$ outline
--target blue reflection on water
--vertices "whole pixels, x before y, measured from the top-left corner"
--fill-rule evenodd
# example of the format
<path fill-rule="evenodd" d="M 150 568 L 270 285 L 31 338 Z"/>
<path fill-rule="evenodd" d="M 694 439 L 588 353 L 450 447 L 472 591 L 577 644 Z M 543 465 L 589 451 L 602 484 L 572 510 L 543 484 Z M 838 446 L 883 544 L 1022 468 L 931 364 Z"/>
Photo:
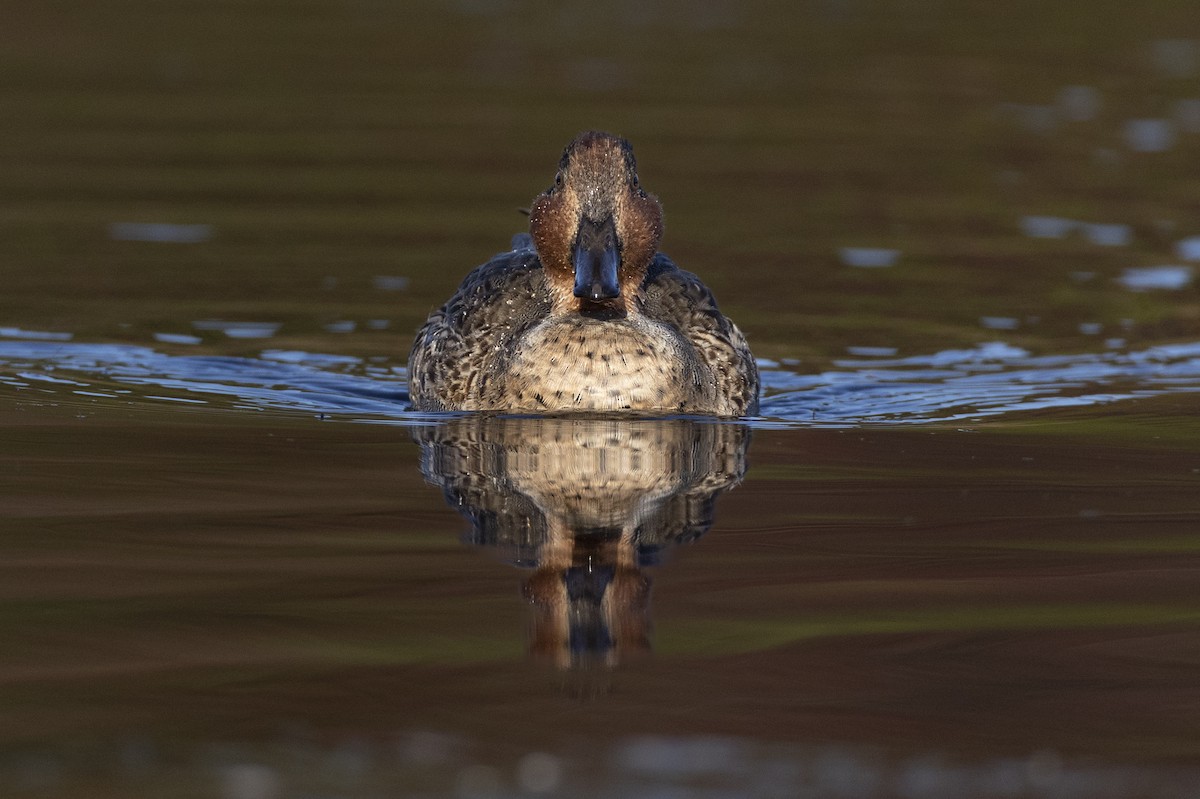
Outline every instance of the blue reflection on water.
<path fill-rule="evenodd" d="M 172 397 L 209 399 L 212 403 L 259 409 L 280 409 L 328 412 L 398 413 L 407 403 L 406 392 L 399 378 L 385 376 L 386 369 L 362 368 L 358 359 L 270 350 L 261 358 L 167 355 L 146 347 L 97 344 L 59 344 L 17 341 L 0 343 L 0 384 L 17 385 L 9 374 L 51 374 L 61 379 L 64 373 L 81 385 L 110 387 L 114 385 L 153 387 L 156 400 L 165 388 Z M 151 394 L 139 394 L 141 399 L 151 399 Z M 360 373 L 349 373 L 346 368 L 356 368 Z"/>
<path fill-rule="evenodd" d="M 1162 266 L 1125 269 L 1118 281 L 1126 288 L 1132 291 L 1165 290 L 1179 290 L 1187 287 L 1192 279 L 1192 269 L 1188 266 L 1166 265 Z"/>
<path fill-rule="evenodd" d="M 906 423 L 981 418 L 1028 410 L 1089 405 L 1180 391 L 1200 391 L 1200 342 L 1156 347 L 1137 352 L 1034 356 L 1021 349 L 995 341 L 975 348 L 897 359 L 836 361 L 839 370 L 810 375 L 763 371 L 763 383 L 769 395 L 762 404 L 763 416 L 831 423 L 881 422 Z"/>
<path fill-rule="evenodd" d="M 1158 346 L 1139 351 L 1037 356 L 998 341 L 974 347 L 907 357 L 857 357 L 834 361 L 834 370 L 804 374 L 787 358 L 784 364 L 761 362 L 765 398 L 759 424 L 839 426 L 862 423 L 911 423 L 976 419 L 1029 410 L 1085 406 L 1168 393 L 1200 391 L 1200 342 Z M 0 342 L 0 385 L 47 401 L 71 395 L 154 401 L 189 401 L 250 410 L 298 410 L 384 423 L 417 423 L 429 417 L 408 411 L 403 368 L 385 361 L 285 350 L 265 350 L 259 358 L 168 355 L 143 346 L 15 340 Z"/>
<path fill-rule="evenodd" d="M 96 763 L 113 755 L 110 750 L 35 749 L 15 752 L 0 761 L 0 774 L 8 783 L 27 787 L 23 795 L 49 795 L 61 784 L 120 785 L 131 795 L 148 782 L 169 787 L 159 793 L 173 795 L 182 786 L 217 783 L 220 797 L 296 796 L 296 787 L 316 782 L 327 787 L 325 795 L 361 795 L 363 785 L 391 785 L 388 795 L 402 798 L 452 795 L 462 797 L 736 797 L 743 799 L 788 796 L 930 799 L 953 797 L 1076 798 L 1193 797 L 1200 772 L 1192 765 L 1146 765 L 1098 762 L 1045 749 L 985 759 L 965 759 L 932 751 L 895 756 L 866 747 L 772 743 L 731 736 L 629 735 L 573 751 L 565 745 L 532 750 L 513 742 L 504 754 L 493 754 L 470 738 L 428 730 L 400 730 L 387 745 L 368 739 L 335 740 L 326 743 L 283 737 L 261 745 L 224 741 L 202 756 L 167 762 L 153 741 L 128 741 L 118 752 L 122 769 L 112 775 L 98 776 Z"/>

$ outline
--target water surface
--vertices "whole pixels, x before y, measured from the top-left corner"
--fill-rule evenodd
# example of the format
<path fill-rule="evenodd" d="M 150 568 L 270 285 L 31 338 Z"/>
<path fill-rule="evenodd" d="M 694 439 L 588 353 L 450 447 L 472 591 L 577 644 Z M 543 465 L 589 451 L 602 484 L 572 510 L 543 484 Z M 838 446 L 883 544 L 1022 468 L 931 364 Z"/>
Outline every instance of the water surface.
<path fill-rule="evenodd" d="M 1069 4 L 721 3 L 427 3 L 169 4 L 129 0 L 99 6 L 65 0 L 31 6 L 0 33 L 0 282 L 0 793 L 60 797 L 798 797 L 1192 797 L 1200 788 L 1200 392 L 1195 185 L 1200 157 L 1200 54 L 1191 2 Z M 711 286 L 759 356 L 767 396 L 756 419 L 574 420 L 412 414 L 406 407 L 404 352 L 423 317 L 527 222 L 518 211 L 549 184 L 563 143 L 596 126 L 632 139 L 642 180 L 667 209 L 665 251 Z"/>

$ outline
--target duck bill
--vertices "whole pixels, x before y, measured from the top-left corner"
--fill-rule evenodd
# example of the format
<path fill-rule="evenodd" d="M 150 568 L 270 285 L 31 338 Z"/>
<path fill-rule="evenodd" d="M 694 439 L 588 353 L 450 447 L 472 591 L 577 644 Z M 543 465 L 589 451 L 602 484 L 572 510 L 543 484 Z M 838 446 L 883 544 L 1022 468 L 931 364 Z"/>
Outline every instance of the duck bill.
<path fill-rule="evenodd" d="M 618 298 L 620 291 L 618 279 L 619 254 L 617 250 L 614 222 L 611 217 L 603 222 L 598 223 L 585 219 L 581 221 L 573 254 L 574 280 L 574 296 L 596 301 Z"/>

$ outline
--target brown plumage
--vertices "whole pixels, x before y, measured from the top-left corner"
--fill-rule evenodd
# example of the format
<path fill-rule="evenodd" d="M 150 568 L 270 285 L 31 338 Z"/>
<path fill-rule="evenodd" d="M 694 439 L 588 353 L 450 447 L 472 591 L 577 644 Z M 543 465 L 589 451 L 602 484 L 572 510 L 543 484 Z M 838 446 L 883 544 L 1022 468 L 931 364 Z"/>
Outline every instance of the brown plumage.
<path fill-rule="evenodd" d="M 471 271 L 453 297 L 429 317 L 415 339 L 408 364 L 410 399 L 417 410 L 557 412 L 562 411 L 638 411 L 739 416 L 757 413 L 759 380 L 754 360 L 739 329 L 720 312 L 711 293 L 696 276 L 679 269 L 657 249 L 663 230 L 660 202 L 640 188 L 632 148 L 626 140 L 603 133 L 587 132 L 578 137 L 565 149 L 554 185 L 535 200 L 530 213 L 530 236 L 517 236 L 512 250 Z"/>

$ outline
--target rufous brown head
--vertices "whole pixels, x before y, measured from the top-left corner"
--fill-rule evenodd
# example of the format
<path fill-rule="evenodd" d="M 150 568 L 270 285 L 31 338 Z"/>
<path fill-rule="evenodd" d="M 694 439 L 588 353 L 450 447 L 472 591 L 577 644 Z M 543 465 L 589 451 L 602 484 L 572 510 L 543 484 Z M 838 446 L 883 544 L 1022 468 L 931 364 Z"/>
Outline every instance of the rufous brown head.
<path fill-rule="evenodd" d="M 556 307 L 581 311 L 600 309 L 631 309 L 650 262 L 658 248 L 663 229 L 662 210 L 658 200 L 640 187 L 632 146 L 623 138 L 592 130 L 579 135 L 565 148 L 553 186 L 536 198 L 531 208 L 530 232 L 555 295 Z"/>

